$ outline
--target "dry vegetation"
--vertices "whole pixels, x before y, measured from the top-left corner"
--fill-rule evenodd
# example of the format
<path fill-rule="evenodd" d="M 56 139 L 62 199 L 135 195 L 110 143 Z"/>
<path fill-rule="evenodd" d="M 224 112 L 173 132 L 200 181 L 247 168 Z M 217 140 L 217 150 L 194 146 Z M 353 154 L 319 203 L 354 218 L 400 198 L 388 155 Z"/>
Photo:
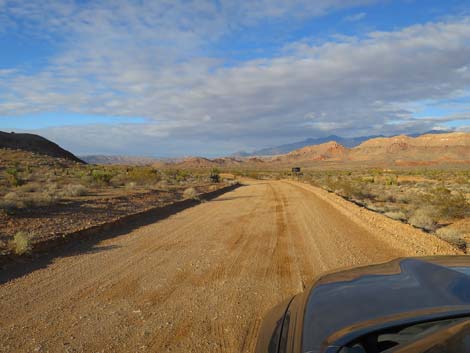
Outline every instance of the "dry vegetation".
<path fill-rule="evenodd" d="M 150 166 L 108 166 L 86 165 L 63 159 L 54 158 L 18 150 L 0 149 L 0 253 L 13 252 L 20 254 L 31 251 L 31 243 L 59 235 L 102 222 L 117 218 L 121 216 L 185 198 L 197 199 L 199 193 L 215 189 L 226 183 L 219 183 L 213 175 L 218 175 L 219 171 L 194 171 L 171 169 L 157 169 Z"/>
<path fill-rule="evenodd" d="M 463 221 L 470 217 L 470 170 L 460 170 L 417 169 L 409 170 L 390 170 L 373 169 L 369 170 L 335 171 L 309 171 L 300 176 L 301 179 L 335 193 L 349 200 L 393 219 L 408 223 L 440 237 L 462 248 L 470 235 L 470 230 Z"/>

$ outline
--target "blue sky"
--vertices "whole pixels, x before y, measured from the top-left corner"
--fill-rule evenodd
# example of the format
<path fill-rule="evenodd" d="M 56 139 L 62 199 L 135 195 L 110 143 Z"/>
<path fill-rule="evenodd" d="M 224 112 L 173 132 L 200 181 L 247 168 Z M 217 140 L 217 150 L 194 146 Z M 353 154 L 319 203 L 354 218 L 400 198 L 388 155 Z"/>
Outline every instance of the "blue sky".
<path fill-rule="evenodd" d="M 248 2 L 229 0 L 134 1 L 124 0 L 77 1 L 69 0 L 32 1 L 0 0 L 0 130 L 34 132 L 49 138 L 78 154 L 117 154 L 161 156 L 202 155 L 215 156 L 334 134 L 348 136 L 426 132 L 432 129 L 469 130 L 470 108 L 470 8 L 468 1 L 358 0 L 255 0 Z"/>

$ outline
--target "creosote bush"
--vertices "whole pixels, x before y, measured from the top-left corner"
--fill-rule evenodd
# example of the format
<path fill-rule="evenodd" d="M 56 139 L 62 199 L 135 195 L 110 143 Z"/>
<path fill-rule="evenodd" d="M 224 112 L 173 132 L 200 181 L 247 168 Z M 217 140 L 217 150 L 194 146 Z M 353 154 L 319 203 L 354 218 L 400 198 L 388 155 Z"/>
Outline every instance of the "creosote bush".
<path fill-rule="evenodd" d="M 153 168 L 149 167 L 141 167 L 137 168 L 134 168 L 127 172 L 126 176 L 129 181 L 139 185 L 152 185 L 158 182 L 161 178 L 157 170 Z"/>
<path fill-rule="evenodd" d="M 220 181 L 220 173 L 219 169 L 215 168 L 214 168 L 211 170 L 210 177 L 211 182 L 215 183 L 219 183 Z"/>

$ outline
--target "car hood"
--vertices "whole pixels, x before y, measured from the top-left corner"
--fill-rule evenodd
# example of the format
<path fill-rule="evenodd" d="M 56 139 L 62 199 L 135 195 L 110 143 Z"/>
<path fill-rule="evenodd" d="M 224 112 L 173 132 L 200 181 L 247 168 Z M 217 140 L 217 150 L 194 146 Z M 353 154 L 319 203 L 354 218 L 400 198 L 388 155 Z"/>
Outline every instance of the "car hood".
<path fill-rule="evenodd" d="M 342 345 L 374 327 L 378 328 L 403 323 L 431 319 L 453 315 L 470 315 L 470 257 L 453 256 L 449 257 L 399 259 L 385 264 L 365 267 L 336 273 L 323 277 L 313 285 L 309 291 L 304 313 L 302 339 L 302 352 L 322 352 L 328 347 Z"/>

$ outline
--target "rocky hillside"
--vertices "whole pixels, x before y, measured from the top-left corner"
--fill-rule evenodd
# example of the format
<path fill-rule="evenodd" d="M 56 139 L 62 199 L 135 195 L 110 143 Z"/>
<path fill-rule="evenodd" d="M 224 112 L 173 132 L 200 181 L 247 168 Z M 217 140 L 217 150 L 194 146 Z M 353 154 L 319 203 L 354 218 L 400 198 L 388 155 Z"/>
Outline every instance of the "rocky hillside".
<path fill-rule="evenodd" d="M 438 135 L 432 134 L 428 134 L 416 137 L 415 138 L 403 135 L 389 138 L 377 138 L 369 140 L 350 150 L 349 156 L 353 160 L 361 160 L 368 161 L 373 160 L 389 162 L 393 162 L 397 164 L 409 162 L 412 164 L 416 162 L 461 162 L 465 161 L 470 162 L 470 133 L 448 133 Z"/>
<path fill-rule="evenodd" d="M 295 165 L 306 167 L 320 165 L 324 163 L 341 167 L 347 163 L 354 165 L 360 165 L 364 163 L 371 166 L 375 165 L 386 166 L 408 166 L 470 163 L 470 133 L 444 133 L 440 134 L 427 134 L 415 137 L 403 135 L 392 137 L 381 137 L 368 140 L 353 148 L 348 148 L 334 140 L 325 143 L 303 147 L 285 154 L 275 156 L 243 157 L 229 157 L 213 159 L 198 157 L 192 157 L 166 163 L 167 167 L 187 168 L 191 169 L 220 167 L 265 168 L 286 168 Z"/>
<path fill-rule="evenodd" d="M 342 145 L 334 141 L 329 142 L 317 145 L 308 146 L 301 148 L 280 156 L 275 159 L 275 161 L 315 161 L 334 160 L 339 161 L 347 158 L 349 150 Z"/>
<path fill-rule="evenodd" d="M 38 135 L 25 133 L 8 133 L 0 131 L 0 148 L 5 148 L 10 149 L 21 150 L 49 156 L 52 157 L 65 159 L 81 163 L 85 163 L 83 161 L 68 151 L 62 148 L 58 145 Z"/>
<path fill-rule="evenodd" d="M 266 148 L 254 151 L 250 153 L 244 152 L 240 152 L 236 155 L 241 157 L 254 156 L 272 156 L 276 155 L 285 154 L 306 147 L 314 145 L 318 145 L 333 141 L 337 142 L 337 143 L 349 148 L 354 147 L 365 141 L 380 136 L 364 136 L 349 138 L 335 135 L 331 135 L 326 137 L 320 138 L 310 138 L 300 141 L 288 144 L 281 145 L 273 147 Z"/>

